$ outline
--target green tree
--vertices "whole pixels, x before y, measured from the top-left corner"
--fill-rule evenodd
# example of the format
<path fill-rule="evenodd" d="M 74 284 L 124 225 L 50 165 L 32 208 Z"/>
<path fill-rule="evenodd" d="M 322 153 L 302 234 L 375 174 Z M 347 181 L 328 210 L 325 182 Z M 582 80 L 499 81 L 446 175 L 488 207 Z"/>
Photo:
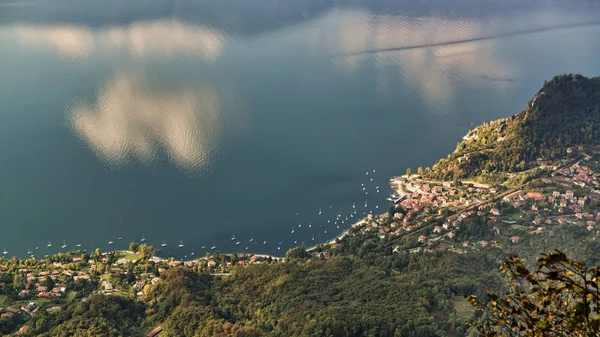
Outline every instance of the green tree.
<path fill-rule="evenodd" d="M 55 283 L 53 279 L 49 276 L 46 276 L 46 277 L 43 284 L 49 289 L 49 290 L 55 287 Z"/>
<path fill-rule="evenodd" d="M 410 168 L 407 168 L 406 173 L 407 177 L 409 177 L 410 178 L 413 174 L 414 173 L 412 169 L 413 168 L 408 167 Z"/>
<path fill-rule="evenodd" d="M 481 336 L 522 336 L 565 337 L 569 336 L 582 337 L 600 336 L 600 285 L 599 281 L 600 271 L 598 267 L 587 268 L 580 262 L 571 259 L 558 250 L 544 255 L 538 260 L 537 270 L 530 271 L 519 258 L 513 257 L 508 259 L 502 270 L 509 280 L 509 290 L 506 294 L 488 293 L 488 301 L 483 302 L 473 295 L 469 299 L 483 314 L 482 319 L 473 325 Z"/>
<path fill-rule="evenodd" d="M 131 242 L 129 245 L 129 250 L 135 253 L 137 253 L 139 248 L 139 244 L 135 242 Z"/>

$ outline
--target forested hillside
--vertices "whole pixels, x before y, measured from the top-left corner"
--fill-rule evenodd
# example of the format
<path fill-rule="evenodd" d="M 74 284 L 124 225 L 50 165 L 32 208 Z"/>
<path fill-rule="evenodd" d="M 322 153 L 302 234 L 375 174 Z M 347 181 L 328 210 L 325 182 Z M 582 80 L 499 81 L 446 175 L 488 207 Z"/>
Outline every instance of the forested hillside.
<path fill-rule="evenodd" d="M 501 182 L 503 178 L 497 174 L 503 172 L 519 172 L 530 168 L 540 160 L 552 160 L 566 156 L 568 147 L 583 144 L 600 144 L 600 78 L 587 78 L 580 75 L 561 75 L 547 82 L 528 104 L 525 110 L 509 118 L 486 123 L 470 131 L 457 146 L 456 150 L 445 159 L 439 160 L 431 170 L 425 170 L 425 177 L 432 179 L 442 179 L 447 180 L 476 177 L 489 182 Z"/>

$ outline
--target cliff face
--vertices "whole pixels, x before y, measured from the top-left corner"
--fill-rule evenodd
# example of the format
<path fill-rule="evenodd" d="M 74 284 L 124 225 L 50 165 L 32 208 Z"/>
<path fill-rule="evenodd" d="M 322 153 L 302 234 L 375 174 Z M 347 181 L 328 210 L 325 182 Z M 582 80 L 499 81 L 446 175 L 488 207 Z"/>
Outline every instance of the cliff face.
<path fill-rule="evenodd" d="M 564 155 L 567 147 L 576 144 L 600 144 L 600 77 L 588 78 L 578 75 L 561 75 L 547 82 L 528 104 L 525 110 L 509 118 L 486 123 L 470 131 L 452 154 L 436 163 L 432 171 L 428 173 L 431 178 L 444 179 L 453 179 L 475 177 L 488 177 L 499 172 L 517 172 L 529 168 L 540 157 L 544 159 L 555 159 Z"/>

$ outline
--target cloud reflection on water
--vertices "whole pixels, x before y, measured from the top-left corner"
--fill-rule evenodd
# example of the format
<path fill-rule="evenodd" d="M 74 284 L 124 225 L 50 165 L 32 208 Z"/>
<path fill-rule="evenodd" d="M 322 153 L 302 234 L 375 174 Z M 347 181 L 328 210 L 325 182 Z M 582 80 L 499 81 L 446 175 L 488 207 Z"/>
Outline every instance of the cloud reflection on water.
<path fill-rule="evenodd" d="M 345 12 L 343 20 L 339 20 L 339 26 L 332 29 L 338 38 L 327 40 L 332 57 L 332 64 L 345 73 L 353 74 L 366 65 L 372 63 L 376 64 L 376 71 L 382 71 L 378 86 L 382 90 L 390 86 L 389 81 L 402 81 L 415 88 L 414 92 L 422 96 L 425 104 L 432 106 L 428 111 L 436 114 L 453 112 L 448 107 L 455 105 L 458 87 L 454 81 L 463 78 L 493 78 L 512 79 L 518 76 L 518 72 L 511 63 L 503 60 L 496 52 L 495 41 L 477 41 L 453 44 L 443 42 L 469 39 L 485 34 L 490 28 L 481 21 L 470 19 L 435 17 L 420 18 L 389 15 L 372 16 L 359 12 Z M 431 45 L 436 43 L 441 45 L 430 48 L 413 48 L 409 50 L 393 50 L 399 46 Z M 503 90 L 509 87 L 510 83 L 502 81 L 494 84 L 495 90 Z M 398 76 L 389 76 L 390 71 L 397 72 Z M 380 53 L 372 52 L 383 49 L 389 52 Z"/>
<path fill-rule="evenodd" d="M 119 165 L 134 159 L 145 161 L 151 161 L 159 152 L 163 152 L 180 167 L 187 170 L 196 170 L 205 168 L 210 162 L 212 154 L 215 148 L 220 125 L 223 121 L 219 99 L 215 91 L 211 88 L 172 90 L 159 90 L 152 88 L 139 76 L 119 75 L 109 81 L 98 93 L 95 102 L 91 104 L 79 103 L 72 106 L 70 120 L 74 129 L 96 152 L 99 156 L 105 159 L 112 165 Z"/>
<path fill-rule="evenodd" d="M 163 57 L 168 57 L 180 55 L 202 57 L 213 61 L 220 55 L 223 45 L 223 35 L 217 31 L 198 25 L 169 20 L 157 20 L 146 22 L 139 22 L 126 26 L 114 26 L 104 30 L 96 31 L 83 26 L 55 25 L 51 26 L 35 25 L 18 25 L 14 28 L 16 35 L 20 42 L 28 44 L 49 46 L 61 56 L 72 59 L 81 59 L 89 57 L 95 52 L 97 53 L 115 50 L 124 50 L 132 56 L 137 58 L 157 55 Z"/>

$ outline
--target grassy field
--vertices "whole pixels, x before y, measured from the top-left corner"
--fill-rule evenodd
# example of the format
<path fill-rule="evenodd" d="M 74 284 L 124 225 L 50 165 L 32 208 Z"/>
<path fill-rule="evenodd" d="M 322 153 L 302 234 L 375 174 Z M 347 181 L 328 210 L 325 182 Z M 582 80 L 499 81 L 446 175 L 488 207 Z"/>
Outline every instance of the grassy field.
<path fill-rule="evenodd" d="M 67 303 L 71 303 L 74 299 L 77 294 L 77 292 L 71 290 L 66 292 L 65 300 Z"/>
<path fill-rule="evenodd" d="M 129 260 L 136 261 L 140 259 L 141 257 L 139 255 L 131 254 L 120 254 L 117 259 L 124 259 L 122 258 Z"/>
<path fill-rule="evenodd" d="M 462 320 L 466 321 L 471 318 L 474 312 L 474 308 L 464 297 L 460 296 L 455 296 L 452 298 L 452 302 L 457 314 L 456 314 L 459 319 Z"/>

